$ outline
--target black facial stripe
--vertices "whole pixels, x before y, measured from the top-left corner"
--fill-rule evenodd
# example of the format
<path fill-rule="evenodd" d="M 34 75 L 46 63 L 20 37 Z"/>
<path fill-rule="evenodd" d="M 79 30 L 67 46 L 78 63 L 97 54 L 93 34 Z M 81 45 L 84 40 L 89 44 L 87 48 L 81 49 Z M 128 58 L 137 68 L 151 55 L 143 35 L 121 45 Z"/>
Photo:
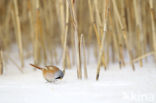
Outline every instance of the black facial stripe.
<path fill-rule="evenodd" d="M 63 77 L 56 77 L 58 78 L 54 78 L 57 79 L 61 79 Z"/>

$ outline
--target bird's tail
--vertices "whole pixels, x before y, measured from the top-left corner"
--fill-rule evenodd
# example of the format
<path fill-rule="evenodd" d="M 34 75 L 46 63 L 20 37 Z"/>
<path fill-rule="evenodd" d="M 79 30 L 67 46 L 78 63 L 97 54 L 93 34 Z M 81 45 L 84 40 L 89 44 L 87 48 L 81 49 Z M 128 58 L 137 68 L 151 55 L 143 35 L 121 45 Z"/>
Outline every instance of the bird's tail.
<path fill-rule="evenodd" d="M 29 64 L 32 66 L 38 69 L 42 70 L 44 69 L 33 64 Z"/>

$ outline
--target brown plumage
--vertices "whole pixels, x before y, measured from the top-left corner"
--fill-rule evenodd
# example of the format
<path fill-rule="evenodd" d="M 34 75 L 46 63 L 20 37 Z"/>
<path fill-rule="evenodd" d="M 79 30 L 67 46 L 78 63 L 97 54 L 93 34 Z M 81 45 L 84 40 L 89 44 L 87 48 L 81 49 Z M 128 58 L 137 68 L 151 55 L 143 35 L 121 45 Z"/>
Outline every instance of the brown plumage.
<path fill-rule="evenodd" d="M 63 73 L 58 67 L 54 66 L 45 66 L 45 68 L 42 68 L 33 64 L 29 64 L 32 66 L 42 71 L 42 72 L 44 79 L 46 79 L 48 82 L 52 82 L 56 80 L 56 79 L 60 79 L 63 78 L 64 74 Z"/>

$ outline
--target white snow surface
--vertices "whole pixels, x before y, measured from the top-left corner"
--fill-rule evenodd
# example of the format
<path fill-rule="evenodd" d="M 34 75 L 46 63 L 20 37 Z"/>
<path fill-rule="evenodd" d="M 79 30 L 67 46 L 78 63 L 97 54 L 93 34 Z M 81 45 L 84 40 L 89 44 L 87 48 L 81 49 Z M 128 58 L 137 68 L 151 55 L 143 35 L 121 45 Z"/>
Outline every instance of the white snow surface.
<path fill-rule="evenodd" d="M 4 75 L 0 76 L 0 103 L 156 103 L 156 65 L 151 62 L 147 62 L 149 63 L 144 63 L 143 68 L 140 68 L 138 64 L 135 64 L 136 69 L 134 72 L 129 65 L 121 69 L 120 70 L 118 64 L 111 64 L 106 71 L 101 67 L 100 77 L 98 81 L 95 80 L 96 74 L 96 63 L 89 64 L 87 65 L 88 71 L 88 78 L 86 81 L 84 78 L 81 80 L 77 80 L 76 67 L 66 70 L 65 77 L 61 80 L 57 81 L 54 83 L 48 83 L 43 79 L 41 71 L 39 70 L 34 71 L 31 66 L 27 63 L 24 69 L 24 73 L 20 73 L 16 67 L 12 64 L 8 64 L 6 69 Z M 57 66 L 60 67 L 62 66 Z"/>

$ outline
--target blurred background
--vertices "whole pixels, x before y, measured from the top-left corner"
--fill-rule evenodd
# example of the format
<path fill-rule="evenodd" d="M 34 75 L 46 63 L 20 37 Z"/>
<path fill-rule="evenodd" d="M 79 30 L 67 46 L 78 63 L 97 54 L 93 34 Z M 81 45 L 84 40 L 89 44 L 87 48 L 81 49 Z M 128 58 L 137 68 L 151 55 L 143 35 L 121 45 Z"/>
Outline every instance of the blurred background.
<path fill-rule="evenodd" d="M 110 64 L 115 63 L 119 63 L 121 68 L 128 63 L 132 65 L 133 70 L 135 70 L 134 62 L 138 62 L 142 67 L 144 59 L 148 62 L 147 57 L 151 55 L 156 58 L 156 15 L 156 9 L 154 5 L 156 5 L 156 0 L 0 0 L 0 68 L 1 75 L 5 69 L 4 64 L 6 65 L 11 62 L 18 67 L 21 71 L 24 66 L 26 59 L 32 58 L 34 64 L 38 65 L 43 64 L 45 65 L 50 64 L 58 64 L 63 65 L 64 68 L 70 68 L 76 64 L 81 65 L 82 61 L 86 64 L 85 62 L 93 58 L 95 59 L 96 63 L 100 62 L 100 64 L 106 68 Z M 18 55 L 18 59 L 14 59 L 14 55 Z M 83 59 L 84 55 L 86 58 Z"/>

